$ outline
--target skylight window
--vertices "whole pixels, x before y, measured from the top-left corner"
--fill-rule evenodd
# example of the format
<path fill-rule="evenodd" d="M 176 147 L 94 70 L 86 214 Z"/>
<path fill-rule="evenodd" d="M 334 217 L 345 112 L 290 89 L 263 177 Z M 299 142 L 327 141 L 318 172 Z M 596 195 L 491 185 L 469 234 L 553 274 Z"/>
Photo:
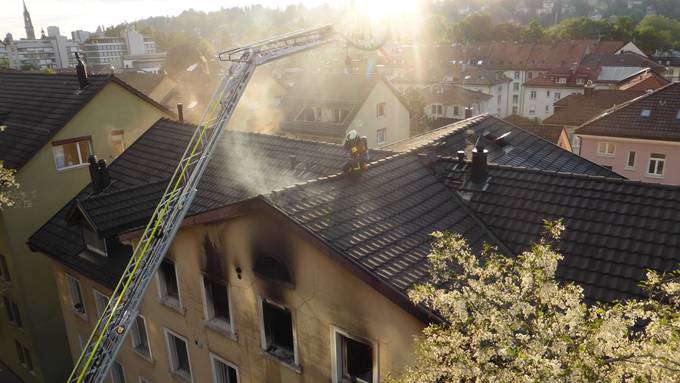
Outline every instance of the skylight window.
<path fill-rule="evenodd" d="M 649 109 L 642 109 L 640 116 L 645 117 L 650 117 L 651 115 L 651 110 Z"/>

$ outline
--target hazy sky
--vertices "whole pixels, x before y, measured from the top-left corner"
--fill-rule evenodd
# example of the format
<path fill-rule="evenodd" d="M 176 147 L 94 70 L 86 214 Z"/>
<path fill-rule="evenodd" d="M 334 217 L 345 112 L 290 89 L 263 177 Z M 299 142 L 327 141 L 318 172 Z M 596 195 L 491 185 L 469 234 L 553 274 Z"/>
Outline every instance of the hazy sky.
<path fill-rule="evenodd" d="M 176 15 L 187 9 L 192 8 L 203 11 L 217 10 L 223 7 L 239 6 L 257 3 L 267 6 L 274 7 L 301 3 L 313 5 L 328 3 L 333 5 L 348 4 L 349 0 L 207 0 L 26 0 L 26 4 L 32 18 L 36 36 L 39 37 L 41 28 L 47 29 L 47 26 L 55 25 L 60 28 L 61 34 L 70 38 L 70 32 L 79 29 L 93 31 L 100 25 L 110 26 L 126 21 L 132 21 L 152 16 Z M 0 13 L 0 38 L 4 38 L 5 33 L 11 32 L 15 39 L 26 38 L 23 21 L 23 6 L 21 0 L 1 0 Z"/>

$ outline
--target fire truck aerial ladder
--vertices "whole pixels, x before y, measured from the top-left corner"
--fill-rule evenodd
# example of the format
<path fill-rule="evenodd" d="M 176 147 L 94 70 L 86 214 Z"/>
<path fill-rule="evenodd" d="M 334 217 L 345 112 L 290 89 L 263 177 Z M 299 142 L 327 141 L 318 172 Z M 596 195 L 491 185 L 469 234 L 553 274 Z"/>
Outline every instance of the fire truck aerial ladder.
<path fill-rule="evenodd" d="M 334 31 L 331 25 L 295 32 L 220 53 L 219 60 L 231 62 L 229 71 L 220 82 L 166 188 L 139 240 L 120 280 L 76 363 L 67 383 L 100 383 L 105 380 L 128 331 L 137 317 L 140 303 L 154 275 L 159 267 L 194 199 L 199 182 L 212 156 L 217 144 L 257 66 L 306 50 L 342 39 Z M 376 48 L 360 47 L 367 50 Z"/>

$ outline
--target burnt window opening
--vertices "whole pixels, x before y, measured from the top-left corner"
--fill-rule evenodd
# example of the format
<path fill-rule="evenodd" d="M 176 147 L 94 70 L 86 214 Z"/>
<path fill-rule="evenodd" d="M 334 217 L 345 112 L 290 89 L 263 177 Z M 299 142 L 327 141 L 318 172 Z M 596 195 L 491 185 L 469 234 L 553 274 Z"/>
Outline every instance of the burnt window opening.
<path fill-rule="evenodd" d="M 142 316 L 138 315 L 134 324 L 132 328 L 132 344 L 135 351 L 143 356 L 148 359 L 152 358 L 150 349 L 148 336 L 145 319 Z"/>
<path fill-rule="evenodd" d="M 162 263 L 160 267 L 159 272 L 160 292 L 161 298 L 168 299 L 175 301 L 175 303 L 179 304 L 179 290 L 178 285 L 175 265 L 173 262 L 166 259 Z"/>
<path fill-rule="evenodd" d="M 228 287 L 222 283 L 213 281 L 207 278 L 204 278 L 206 317 L 207 320 L 212 323 L 229 330 L 231 329 L 231 324 L 229 300 Z"/>
<path fill-rule="evenodd" d="M 262 299 L 262 314 L 264 337 L 263 348 L 268 353 L 288 364 L 295 364 L 294 339 L 293 331 L 292 314 L 288 309 L 271 303 Z"/>
<path fill-rule="evenodd" d="M 372 383 L 374 373 L 373 346 L 368 342 L 359 340 L 336 332 L 336 347 L 337 369 L 337 375 L 335 380 L 339 383 L 354 382 Z"/>
<path fill-rule="evenodd" d="M 280 261 L 270 256 L 257 256 L 254 269 L 255 273 L 262 277 L 292 284 L 292 279 L 287 267 Z"/>

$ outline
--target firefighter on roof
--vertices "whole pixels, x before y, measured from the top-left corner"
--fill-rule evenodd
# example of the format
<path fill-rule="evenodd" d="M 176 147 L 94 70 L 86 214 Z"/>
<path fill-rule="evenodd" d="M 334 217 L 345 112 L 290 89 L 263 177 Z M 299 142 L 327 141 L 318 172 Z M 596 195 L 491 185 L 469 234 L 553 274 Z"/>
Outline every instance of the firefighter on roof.
<path fill-rule="evenodd" d="M 351 130 L 347 135 L 344 142 L 344 148 L 349 151 L 350 159 L 343 169 L 347 173 L 351 173 L 359 171 L 366 170 L 366 165 L 369 160 L 368 146 L 366 137 L 360 137 L 355 130 Z"/>

